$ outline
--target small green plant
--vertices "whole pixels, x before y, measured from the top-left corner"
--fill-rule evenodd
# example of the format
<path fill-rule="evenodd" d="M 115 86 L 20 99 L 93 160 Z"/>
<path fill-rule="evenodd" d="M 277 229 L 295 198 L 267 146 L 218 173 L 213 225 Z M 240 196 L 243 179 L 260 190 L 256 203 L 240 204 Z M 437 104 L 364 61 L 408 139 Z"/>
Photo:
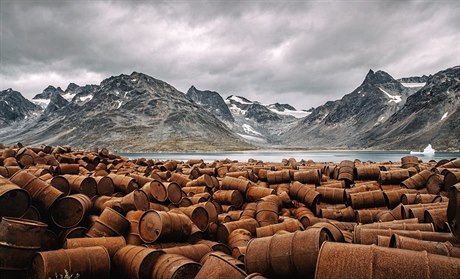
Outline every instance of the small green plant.
<path fill-rule="evenodd" d="M 77 273 L 75 274 L 71 274 L 66 270 L 64 270 L 64 274 L 59 274 L 55 273 L 55 279 L 77 279 L 81 276 Z M 53 278 L 48 278 L 51 279 Z"/>

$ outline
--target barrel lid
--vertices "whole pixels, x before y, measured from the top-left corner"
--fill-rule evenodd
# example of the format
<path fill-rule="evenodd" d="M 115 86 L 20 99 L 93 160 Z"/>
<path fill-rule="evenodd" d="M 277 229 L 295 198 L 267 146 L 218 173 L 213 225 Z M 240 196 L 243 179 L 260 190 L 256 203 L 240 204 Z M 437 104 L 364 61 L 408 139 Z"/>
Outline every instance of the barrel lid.
<path fill-rule="evenodd" d="M 157 211 L 153 210 L 147 210 L 141 217 L 139 223 L 139 235 L 142 240 L 147 243 L 151 243 L 157 240 L 160 236 L 162 232 L 162 220 L 161 216 Z"/>

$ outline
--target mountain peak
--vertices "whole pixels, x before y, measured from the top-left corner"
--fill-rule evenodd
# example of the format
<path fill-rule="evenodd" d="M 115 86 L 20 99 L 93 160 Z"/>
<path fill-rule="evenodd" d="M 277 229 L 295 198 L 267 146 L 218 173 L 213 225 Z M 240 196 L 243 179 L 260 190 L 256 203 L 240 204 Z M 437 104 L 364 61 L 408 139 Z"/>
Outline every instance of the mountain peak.
<path fill-rule="evenodd" d="M 80 86 L 76 84 L 71 82 L 71 84 L 70 82 L 65 91 L 66 92 L 73 91 L 80 87 Z"/>
<path fill-rule="evenodd" d="M 370 69 L 363 82 L 363 83 L 374 84 L 374 85 L 379 84 L 390 83 L 397 82 L 393 77 L 384 71 L 380 70 L 379 70 L 375 72 L 371 69 Z"/>

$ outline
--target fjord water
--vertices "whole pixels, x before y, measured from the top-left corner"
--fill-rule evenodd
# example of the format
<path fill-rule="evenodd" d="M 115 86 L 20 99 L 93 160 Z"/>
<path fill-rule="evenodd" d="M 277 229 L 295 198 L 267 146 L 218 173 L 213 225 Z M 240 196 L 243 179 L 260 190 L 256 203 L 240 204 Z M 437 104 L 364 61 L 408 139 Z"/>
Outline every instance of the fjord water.
<path fill-rule="evenodd" d="M 206 162 L 225 159 L 236 160 L 244 162 L 250 159 L 261 160 L 265 162 L 279 162 L 283 159 L 295 158 L 298 162 L 302 159 L 307 160 L 312 160 L 316 162 L 339 162 L 343 160 L 351 160 L 358 159 L 364 161 L 382 162 L 387 161 L 398 162 L 402 157 L 411 155 L 409 151 L 286 151 L 277 150 L 273 151 L 248 151 L 226 152 L 191 152 L 169 153 L 160 152 L 156 153 L 121 153 L 120 155 L 127 157 L 130 159 L 142 158 L 164 160 L 179 160 L 202 159 Z M 436 152 L 435 154 L 425 155 L 415 155 L 421 160 L 425 162 L 431 160 L 451 159 L 460 157 L 460 152 Z"/>

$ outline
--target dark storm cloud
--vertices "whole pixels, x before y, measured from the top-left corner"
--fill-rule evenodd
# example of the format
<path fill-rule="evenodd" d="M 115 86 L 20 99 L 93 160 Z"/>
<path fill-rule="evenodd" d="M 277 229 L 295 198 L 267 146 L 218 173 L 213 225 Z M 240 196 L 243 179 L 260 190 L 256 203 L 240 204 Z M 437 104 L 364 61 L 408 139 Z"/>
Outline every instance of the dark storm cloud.
<path fill-rule="evenodd" d="M 70 82 L 82 84 L 99 82 L 108 76 L 139 71 L 163 80 L 185 92 L 193 83 L 197 88 L 215 90 L 224 95 L 237 94 L 266 103 L 287 102 L 299 108 L 306 108 L 339 98 L 359 85 L 370 68 L 385 70 L 395 77 L 429 74 L 460 63 L 460 4 L 454 1 L 275 1 L 53 1 L 0 0 L 0 59 L 0 89 L 12 87 L 30 97 L 40 92 L 49 84 L 64 87 Z"/>

